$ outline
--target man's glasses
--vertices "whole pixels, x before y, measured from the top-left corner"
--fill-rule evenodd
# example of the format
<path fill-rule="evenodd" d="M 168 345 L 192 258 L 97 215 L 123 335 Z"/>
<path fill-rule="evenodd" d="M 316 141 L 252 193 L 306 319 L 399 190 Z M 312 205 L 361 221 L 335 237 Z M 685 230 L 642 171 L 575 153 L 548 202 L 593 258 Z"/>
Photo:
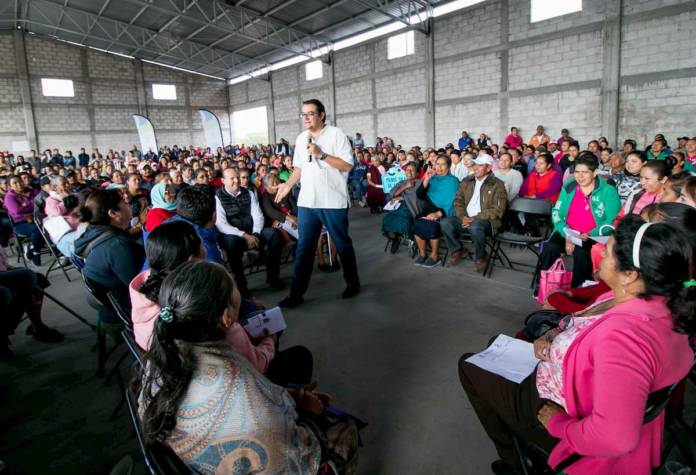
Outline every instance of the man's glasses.
<path fill-rule="evenodd" d="M 299 116 L 301 118 L 309 117 L 313 117 L 318 115 L 318 113 L 314 112 L 309 112 L 307 113 L 300 113 Z"/>

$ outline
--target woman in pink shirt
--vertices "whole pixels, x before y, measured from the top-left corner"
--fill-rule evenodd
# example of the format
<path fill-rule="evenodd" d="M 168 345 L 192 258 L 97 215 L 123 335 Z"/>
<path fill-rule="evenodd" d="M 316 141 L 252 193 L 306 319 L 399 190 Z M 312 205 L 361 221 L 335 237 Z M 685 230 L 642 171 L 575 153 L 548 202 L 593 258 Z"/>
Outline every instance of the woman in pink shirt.
<path fill-rule="evenodd" d="M 643 422 L 648 396 L 652 393 L 675 384 L 688 374 L 694 357 L 688 341 L 696 329 L 693 303 L 696 299 L 696 271 L 691 264 L 694 251 L 683 228 L 671 223 L 645 223 L 639 216 L 631 215 L 620 222 L 613 237 L 609 239 L 599 276 L 611 289 L 614 296 L 602 296 L 593 306 L 564 320 L 558 329 L 551 330 L 534 343 L 535 356 L 541 361 L 534 372 L 518 385 L 467 362 L 468 354 L 459 361 L 460 380 L 478 416 L 501 457 L 492 467 L 495 474 L 513 470 L 516 460 L 510 433 L 541 446 L 550 452 L 549 465 L 553 468 L 573 454 L 581 455 L 580 459 L 565 469 L 567 474 L 647 474 L 660 463 L 664 413 L 647 423 Z"/>
<path fill-rule="evenodd" d="M 160 286 L 168 274 L 181 264 L 190 260 L 205 259 L 205 251 L 195 230 L 191 225 L 183 221 L 175 221 L 168 223 L 163 223 L 150 233 L 146 242 L 147 262 L 150 268 L 140 273 L 130 282 L 129 289 L 131 304 L 131 317 L 135 341 L 144 351 L 149 349 L 155 322 L 161 309 L 158 302 Z M 293 383 L 298 384 L 310 384 L 313 362 L 311 353 L 306 348 L 299 346 L 276 352 L 278 341 L 277 335 L 269 335 L 253 340 L 237 320 L 227 332 L 227 342 L 234 351 L 244 357 L 261 373 L 265 374 L 273 381 L 279 384 Z M 241 319 L 256 309 L 254 302 L 242 299 L 239 305 Z"/>
<path fill-rule="evenodd" d="M 517 127 L 511 127 L 511 133 L 507 135 L 507 136 L 504 142 L 509 148 L 516 148 L 522 145 L 523 140 L 520 134 L 519 136 L 519 131 Z"/>

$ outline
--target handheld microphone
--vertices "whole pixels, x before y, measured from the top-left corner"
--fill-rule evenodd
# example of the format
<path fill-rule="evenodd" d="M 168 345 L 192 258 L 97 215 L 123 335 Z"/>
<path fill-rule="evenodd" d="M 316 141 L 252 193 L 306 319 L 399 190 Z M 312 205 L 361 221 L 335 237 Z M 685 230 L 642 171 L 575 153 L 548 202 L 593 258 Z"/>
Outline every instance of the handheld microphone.
<path fill-rule="evenodd" d="M 311 144 L 312 144 L 312 137 L 310 132 L 308 132 L 308 145 Z M 312 154 L 310 153 L 308 153 L 308 161 L 311 162 L 312 162 Z"/>

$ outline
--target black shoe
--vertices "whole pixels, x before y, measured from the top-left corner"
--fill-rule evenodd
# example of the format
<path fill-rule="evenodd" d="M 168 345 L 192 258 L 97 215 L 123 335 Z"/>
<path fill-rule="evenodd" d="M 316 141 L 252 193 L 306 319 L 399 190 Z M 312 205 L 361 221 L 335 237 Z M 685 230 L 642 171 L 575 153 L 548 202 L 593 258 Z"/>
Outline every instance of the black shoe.
<path fill-rule="evenodd" d="M 339 262 L 337 261 L 333 262 L 330 266 L 326 266 L 328 267 L 328 271 L 326 272 L 335 272 L 341 269 L 341 266 Z"/>
<path fill-rule="evenodd" d="M 345 299 L 351 298 L 355 296 L 360 293 L 360 286 L 358 285 L 356 286 L 348 285 L 345 289 L 342 294 L 342 298 Z"/>
<path fill-rule="evenodd" d="M 41 266 L 41 254 L 38 252 L 34 252 L 32 257 L 32 261 L 35 266 Z"/>
<path fill-rule="evenodd" d="M 304 303 L 303 297 L 296 297 L 290 295 L 284 299 L 280 302 L 279 302 L 278 306 L 282 308 L 296 308 Z"/>
<path fill-rule="evenodd" d="M 518 472 L 511 466 L 502 460 L 495 460 L 491 465 L 491 469 L 494 474 L 499 475 L 514 475 Z"/>
<path fill-rule="evenodd" d="M 35 328 L 33 338 L 37 340 L 41 341 L 45 343 L 55 343 L 63 341 L 64 337 L 61 333 L 54 329 L 49 328 L 44 326 L 44 327 Z"/>
<path fill-rule="evenodd" d="M 278 278 L 276 279 L 267 280 L 267 284 L 272 288 L 275 290 L 283 290 L 287 288 L 287 284 L 283 281 Z"/>
<path fill-rule="evenodd" d="M 390 248 L 391 254 L 396 254 L 398 251 L 400 246 L 401 240 L 400 238 L 393 238 L 391 242 L 391 246 Z"/>
<path fill-rule="evenodd" d="M 331 272 L 331 268 L 329 265 L 325 264 L 318 264 L 318 267 L 321 271 L 326 272 Z"/>

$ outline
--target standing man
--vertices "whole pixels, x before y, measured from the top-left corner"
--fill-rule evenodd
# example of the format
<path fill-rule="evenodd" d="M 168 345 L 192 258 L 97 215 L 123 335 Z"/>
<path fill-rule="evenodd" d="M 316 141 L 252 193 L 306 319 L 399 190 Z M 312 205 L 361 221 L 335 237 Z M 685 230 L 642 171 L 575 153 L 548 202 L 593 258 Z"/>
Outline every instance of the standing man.
<path fill-rule="evenodd" d="M 342 295 L 345 299 L 359 294 L 360 285 L 355 254 L 348 230 L 348 208 L 349 200 L 347 179 L 354 163 L 350 142 L 340 129 L 326 124 L 326 114 L 324 106 L 319 100 L 311 99 L 303 102 L 300 116 L 305 130 L 298 135 L 295 143 L 292 176 L 284 183 L 279 186 L 274 200 L 279 203 L 291 190 L 296 183 L 301 182 L 301 187 L 298 202 L 298 224 L 299 238 L 296 250 L 292 285 L 290 295 L 280 302 L 280 307 L 293 308 L 303 304 L 303 295 L 308 288 L 318 241 L 323 225 L 327 228 L 330 237 L 334 242 L 343 267 L 343 273 L 347 286 Z"/>

